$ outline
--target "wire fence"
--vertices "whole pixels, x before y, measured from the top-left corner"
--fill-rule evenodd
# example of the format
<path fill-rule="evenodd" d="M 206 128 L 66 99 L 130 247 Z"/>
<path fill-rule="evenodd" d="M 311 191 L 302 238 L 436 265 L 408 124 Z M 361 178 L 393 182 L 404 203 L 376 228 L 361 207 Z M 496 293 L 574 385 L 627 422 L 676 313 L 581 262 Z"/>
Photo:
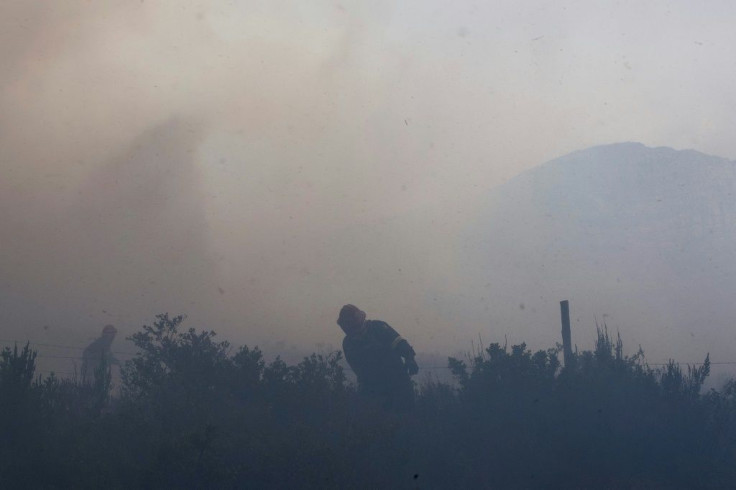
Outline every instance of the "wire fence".
<path fill-rule="evenodd" d="M 31 341 L 20 341 L 8 339 L 0 339 L 0 344 L 4 344 L 3 347 L 9 347 L 15 345 L 22 346 L 26 345 L 56 348 L 81 351 L 85 350 L 85 346 L 65 345 Z M 35 357 L 45 359 L 56 359 L 77 360 L 81 361 L 84 359 L 82 355 L 51 355 L 40 353 Z M 420 365 L 421 369 L 426 370 L 446 370 L 451 368 L 446 365 Z M 736 365 L 736 361 L 710 361 L 710 366 L 719 366 Z M 696 362 L 673 362 L 672 363 L 679 366 L 699 366 L 705 363 L 701 361 Z M 112 350 L 110 352 L 117 355 L 134 357 L 137 353 L 136 352 Z M 644 361 L 643 364 L 650 366 L 668 366 L 671 362 L 671 361 L 648 362 Z M 58 374 L 76 374 L 71 372 L 52 371 Z M 38 371 L 41 372 L 53 372 L 51 371 Z M 348 366 L 346 369 L 352 371 Z"/>

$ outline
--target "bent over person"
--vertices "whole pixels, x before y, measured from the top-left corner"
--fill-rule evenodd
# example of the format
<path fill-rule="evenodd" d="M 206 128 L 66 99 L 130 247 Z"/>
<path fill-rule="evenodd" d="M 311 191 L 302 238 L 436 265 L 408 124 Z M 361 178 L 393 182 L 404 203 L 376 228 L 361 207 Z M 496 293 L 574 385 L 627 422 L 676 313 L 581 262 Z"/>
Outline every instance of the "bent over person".
<path fill-rule="evenodd" d="M 417 374 L 418 367 L 415 361 L 415 353 L 408 341 L 403 338 L 387 323 L 377 320 L 366 320 L 366 313 L 355 306 L 349 304 L 342 307 L 337 322 L 346 335 L 343 341 L 343 352 L 348 363 L 357 376 L 359 390 L 362 394 L 379 400 L 385 407 L 399 411 L 406 411 L 412 409 L 414 402 L 414 390 L 410 376 Z"/>

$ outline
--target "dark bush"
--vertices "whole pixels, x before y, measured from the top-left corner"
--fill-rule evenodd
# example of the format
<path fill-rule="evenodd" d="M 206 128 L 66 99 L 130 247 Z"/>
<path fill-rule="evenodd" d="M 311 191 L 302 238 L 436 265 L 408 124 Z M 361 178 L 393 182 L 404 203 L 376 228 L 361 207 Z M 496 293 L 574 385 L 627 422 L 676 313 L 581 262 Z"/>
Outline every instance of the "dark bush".
<path fill-rule="evenodd" d="M 736 479 L 736 385 L 732 380 L 720 391 L 702 392 L 711 361 L 684 370 L 674 361 L 659 369 L 649 368 L 641 351 L 626 357 L 620 338 L 612 339 L 603 327 L 593 350 L 577 353 L 569 367 L 559 365 L 559 348 L 532 352 L 523 344 L 509 347 L 493 344 L 464 360 L 449 358 L 448 366 L 457 381 L 453 386 L 430 378 L 419 386 L 415 411 L 396 414 L 361 396 L 346 379 L 340 352 L 309 356 L 292 366 L 278 358 L 267 364 L 259 348 L 242 347 L 234 352 L 211 331 L 181 330 L 185 318 L 161 315 L 131 338 L 139 353 L 123 367 L 122 395 L 110 399 L 109 366 L 102 366 L 91 385 L 57 377 L 35 378 L 35 353 L 28 347 L 3 350 L 0 360 L 0 488 L 726 488 Z"/>

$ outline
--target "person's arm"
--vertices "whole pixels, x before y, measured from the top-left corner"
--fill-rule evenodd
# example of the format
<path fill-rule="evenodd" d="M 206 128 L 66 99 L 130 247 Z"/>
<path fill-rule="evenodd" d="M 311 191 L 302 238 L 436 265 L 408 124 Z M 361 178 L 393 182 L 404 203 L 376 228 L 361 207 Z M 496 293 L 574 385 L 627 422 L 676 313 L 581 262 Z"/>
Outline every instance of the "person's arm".
<path fill-rule="evenodd" d="M 362 366 L 358 360 L 356 355 L 354 351 L 354 346 L 349 340 L 347 336 L 343 340 L 343 353 L 348 364 L 350 368 L 359 380 L 360 381 L 363 375 L 362 370 Z"/>
<path fill-rule="evenodd" d="M 383 326 L 386 336 L 389 341 L 390 348 L 400 355 L 404 359 L 404 363 L 409 374 L 414 376 L 418 371 L 418 366 L 415 360 L 415 352 L 414 350 L 407 340 L 402 337 L 388 324 L 384 323 Z"/>

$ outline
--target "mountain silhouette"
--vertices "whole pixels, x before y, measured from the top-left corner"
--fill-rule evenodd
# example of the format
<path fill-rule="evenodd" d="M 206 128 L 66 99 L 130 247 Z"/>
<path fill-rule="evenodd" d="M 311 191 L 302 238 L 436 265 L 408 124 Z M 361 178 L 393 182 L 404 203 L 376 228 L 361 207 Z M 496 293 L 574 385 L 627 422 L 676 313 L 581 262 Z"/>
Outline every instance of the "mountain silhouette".
<path fill-rule="evenodd" d="M 706 350 L 736 359 L 736 306 L 731 298 L 736 285 L 736 162 L 689 150 L 679 151 L 668 148 L 651 148 L 638 143 L 622 143 L 589 148 L 558 158 L 525 172 L 491 192 L 463 239 L 461 267 L 474 286 L 463 308 L 478 311 L 480 305 L 491 305 L 489 314 L 500 330 L 516 332 L 522 337 L 559 341 L 555 313 L 558 300 L 571 299 L 583 340 L 588 338 L 595 320 L 621 330 L 623 339 L 653 347 L 656 355 L 677 355 L 681 350 L 699 357 Z"/>

